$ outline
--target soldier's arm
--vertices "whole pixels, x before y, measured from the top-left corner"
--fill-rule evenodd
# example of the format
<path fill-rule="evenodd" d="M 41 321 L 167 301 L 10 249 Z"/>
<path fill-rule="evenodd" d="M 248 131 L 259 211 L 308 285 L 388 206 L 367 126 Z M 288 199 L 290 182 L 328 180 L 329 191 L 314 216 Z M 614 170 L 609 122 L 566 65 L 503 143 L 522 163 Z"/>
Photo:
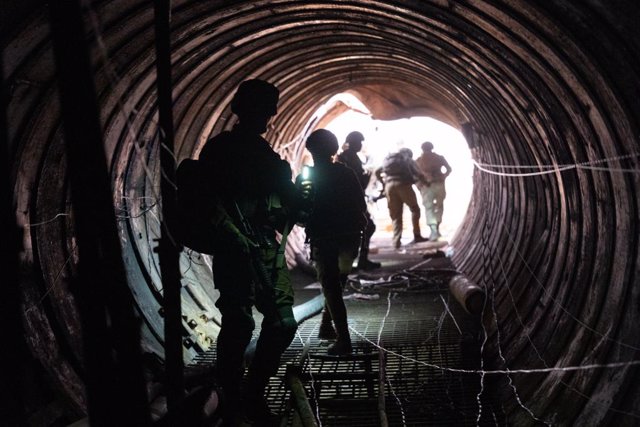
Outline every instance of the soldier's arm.
<path fill-rule="evenodd" d="M 417 182 L 427 185 L 429 185 L 429 182 L 427 178 L 423 173 L 414 160 L 411 160 L 407 163 L 409 163 L 409 167 L 412 175 Z"/>
<path fill-rule="evenodd" d="M 443 162 L 443 166 L 445 169 L 444 178 L 448 177 L 452 171 L 452 168 L 444 157 L 442 157 Z"/>

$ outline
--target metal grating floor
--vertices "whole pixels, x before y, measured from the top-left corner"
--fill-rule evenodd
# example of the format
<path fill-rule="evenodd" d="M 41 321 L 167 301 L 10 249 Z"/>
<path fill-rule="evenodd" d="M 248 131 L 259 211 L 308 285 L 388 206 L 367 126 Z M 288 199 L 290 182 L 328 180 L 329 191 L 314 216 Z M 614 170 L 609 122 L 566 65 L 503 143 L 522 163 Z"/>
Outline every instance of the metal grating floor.
<path fill-rule="evenodd" d="M 500 425 L 503 418 L 500 405 L 494 403 L 486 386 L 478 399 L 481 386 L 480 375 L 447 371 L 439 368 L 479 369 L 480 335 L 477 324 L 442 288 L 420 292 L 380 291 L 376 300 L 353 298 L 353 294 L 345 293 L 353 344 L 357 355 L 376 354 L 371 360 L 327 360 L 313 357 L 326 354 L 328 342 L 317 339 L 320 316 L 315 316 L 300 325 L 297 337 L 283 356 L 279 375 L 273 378 L 268 389 L 268 397 L 271 408 L 283 416 L 282 427 L 296 425 L 289 401 L 289 393 L 283 382 L 286 366 L 291 363 L 301 366 L 304 375 L 312 379 L 304 383 L 310 402 L 321 426 L 358 426 L 367 427 L 380 425 L 378 410 L 378 372 L 380 368 L 378 342 L 385 351 L 384 373 L 385 409 L 389 426 L 457 426 Z M 343 374 L 344 378 L 316 379 L 326 373 Z M 214 360 L 213 354 L 206 353 L 200 363 Z"/>
<path fill-rule="evenodd" d="M 479 411 L 478 396 L 480 389 L 480 376 L 476 374 L 464 374 L 443 370 L 433 366 L 451 368 L 476 369 L 479 358 L 478 332 L 475 323 L 455 302 L 448 302 L 448 293 L 412 293 L 390 292 L 375 301 L 347 300 L 347 306 L 356 354 L 378 353 L 379 349 L 374 343 L 378 343 L 385 349 L 385 406 L 389 426 L 458 426 L 495 425 L 500 416 L 496 412 L 490 398 L 484 392 L 481 398 L 482 412 Z M 312 382 L 306 384 L 308 396 L 323 426 L 375 426 L 380 424 L 377 408 L 377 378 L 373 387 L 369 380 L 352 380 Z M 353 373 L 369 371 L 376 372 L 381 368 L 376 357 L 367 368 L 362 361 L 325 361 L 302 356 L 302 365 L 305 373 L 335 372 Z M 309 354 L 324 354 L 326 344 L 316 338 L 319 319 L 313 318 L 301 325 L 297 342 L 292 345 L 282 364 L 295 363 L 301 358 L 305 342 L 309 347 Z M 272 383 L 270 394 L 275 410 L 286 413 L 286 405 L 276 403 L 286 401 L 287 396 L 281 381 Z M 445 307 L 445 302 L 449 306 L 450 316 Z M 289 416 L 289 422 L 282 425 L 293 425 Z"/>

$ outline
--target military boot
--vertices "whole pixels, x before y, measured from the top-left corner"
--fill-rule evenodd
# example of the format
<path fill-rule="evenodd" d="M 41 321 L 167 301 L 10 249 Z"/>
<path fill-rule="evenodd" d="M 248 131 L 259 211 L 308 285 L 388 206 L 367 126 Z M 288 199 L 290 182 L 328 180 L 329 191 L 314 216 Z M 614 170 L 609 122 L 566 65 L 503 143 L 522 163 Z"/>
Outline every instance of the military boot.
<path fill-rule="evenodd" d="M 337 338 L 337 334 L 332 322 L 331 316 L 327 307 L 325 307 L 322 313 L 322 318 L 318 334 L 318 338 L 324 340 L 333 340 Z"/>
<path fill-rule="evenodd" d="M 266 389 L 269 379 L 264 373 L 253 371 L 250 368 L 245 388 L 242 394 L 242 412 L 245 423 L 239 424 L 239 426 L 250 425 L 265 427 L 279 426 L 279 415 L 270 410 L 265 394 Z"/>
<path fill-rule="evenodd" d="M 365 233 L 363 237 L 362 237 L 358 260 L 357 269 L 362 270 L 371 270 L 376 269 L 381 267 L 381 263 L 372 261 L 368 259 L 369 254 L 370 236 Z"/>
<path fill-rule="evenodd" d="M 413 240 L 409 243 L 412 244 L 414 244 L 428 241 L 429 239 L 426 238 L 420 235 L 415 235 Z"/>
<path fill-rule="evenodd" d="M 344 355 L 352 353 L 352 345 L 349 332 L 346 311 L 345 311 L 334 316 L 334 322 L 336 326 L 337 337 L 336 342 L 331 345 L 327 348 L 327 354 L 332 355 Z"/>
<path fill-rule="evenodd" d="M 336 342 L 327 348 L 327 354 L 332 355 L 339 355 L 350 354 L 352 350 L 351 341 L 349 333 L 346 308 L 343 299 L 341 289 L 340 292 L 325 292 L 325 299 L 326 307 L 328 307 L 334 324 L 337 335 Z"/>
<path fill-rule="evenodd" d="M 331 345 L 327 348 L 327 355 L 346 355 L 352 353 L 352 345 L 348 329 L 348 325 L 343 331 L 340 331 L 341 328 L 338 329 L 338 337 L 335 343 Z"/>

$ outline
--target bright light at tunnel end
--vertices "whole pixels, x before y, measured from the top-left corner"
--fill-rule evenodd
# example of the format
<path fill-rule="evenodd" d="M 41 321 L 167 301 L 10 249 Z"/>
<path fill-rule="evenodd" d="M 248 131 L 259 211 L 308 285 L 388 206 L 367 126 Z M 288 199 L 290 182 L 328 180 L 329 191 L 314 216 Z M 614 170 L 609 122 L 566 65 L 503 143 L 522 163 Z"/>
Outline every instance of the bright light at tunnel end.
<path fill-rule="evenodd" d="M 386 121 L 373 119 L 366 106 L 351 94 L 340 94 L 329 100 L 326 105 L 334 104 L 337 98 L 351 108 L 324 126 L 336 135 L 341 144 L 345 141 L 347 134 L 355 130 L 362 132 L 365 137 L 361 153 L 365 168 L 372 171 L 381 165 L 385 156 L 402 148 L 410 148 L 416 160 L 421 153 L 421 144 L 426 141 L 434 143 L 434 152 L 444 156 L 452 167 L 452 172 L 446 181 L 447 196 L 444 205 L 444 214 L 441 229 L 444 238 L 450 239 L 461 224 L 468 208 L 473 188 L 473 164 L 470 150 L 464 137 L 460 131 L 444 123 L 429 117 L 414 117 L 403 119 Z M 387 232 L 391 229 L 385 198 L 377 202 L 372 214 L 379 230 L 376 234 Z M 424 218 L 424 208 L 422 213 L 421 222 L 423 234 L 428 235 Z M 375 193 L 372 180 L 367 193 Z M 404 221 L 405 229 L 404 235 L 408 235 L 406 226 L 411 223 L 408 219 Z M 422 201 L 416 188 L 416 193 L 420 206 Z M 404 215 L 408 214 L 407 208 Z M 323 106 L 320 110 L 327 108 Z"/>

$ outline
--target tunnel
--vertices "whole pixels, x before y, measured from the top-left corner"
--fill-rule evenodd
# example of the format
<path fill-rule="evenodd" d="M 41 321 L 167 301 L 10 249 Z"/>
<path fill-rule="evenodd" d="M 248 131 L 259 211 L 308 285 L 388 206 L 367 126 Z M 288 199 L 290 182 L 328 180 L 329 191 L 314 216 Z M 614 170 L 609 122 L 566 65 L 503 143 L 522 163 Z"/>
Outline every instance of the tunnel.
<path fill-rule="evenodd" d="M 375 119 L 388 120 L 418 116 L 433 117 L 463 132 L 474 159 L 473 196 L 464 221 L 451 243 L 457 268 L 484 288 L 493 303 L 482 319 L 488 333 L 482 359 L 484 370 L 513 370 L 513 383 L 523 403 L 551 425 L 640 425 L 640 338 L 639 167 L 640 107 L 640 10 L 634 0 L 488 0 L 208 1 L 179 0 L 171 3 L 170 32 L 171 87 L 175 159 L 196 158 L 208 138 L 234 125 L 229 101 L 240 82 L 253 78 L 265 79 L 280 88 L 279 110 L 265 137 L 296 172 L 302 162 L 304 137 L 346 109 L 340 102 L 319 117 L 313 113 L 335 94 L 350 93 L 366 105 Z M 18 313 L 25 357 L 11 362 L 33 367 L 29 384 L 46 383 L 73 420 L 84 417 L 87 411 L 82 378 L 82 326 L 71 288 L 80 255 L 76 249 L 76 227 L 59 89 L 60 56 L 52 44 L 52 18 L 51 6 L 46 2 L 6 0 L 1 7 L 0 37 L 3 92 L 2 122 L 6 156 L 6 237 L 18 230 L 18 252 L 5 251 L 3 288 L 16 298 L 8 309 Z M 141 327 L 142 352 L 164 358 L 162 283 L 156 247 L 160 233 L 160 136 L 153 4 L 137 0 L 89 0 L 80 2 L 118 237 L 127 281 Z M 180 255 L 182 314 L 188 333 L 181 342 L 186 364 L 212 345 L 219 330 L 208 257 L 186 249 Z M 287 248 L 287 262 L 294 269 L 304 244 L 294 237 Z M 533 418 L 521 417 L 516 425 L 535 425 Z"/>

